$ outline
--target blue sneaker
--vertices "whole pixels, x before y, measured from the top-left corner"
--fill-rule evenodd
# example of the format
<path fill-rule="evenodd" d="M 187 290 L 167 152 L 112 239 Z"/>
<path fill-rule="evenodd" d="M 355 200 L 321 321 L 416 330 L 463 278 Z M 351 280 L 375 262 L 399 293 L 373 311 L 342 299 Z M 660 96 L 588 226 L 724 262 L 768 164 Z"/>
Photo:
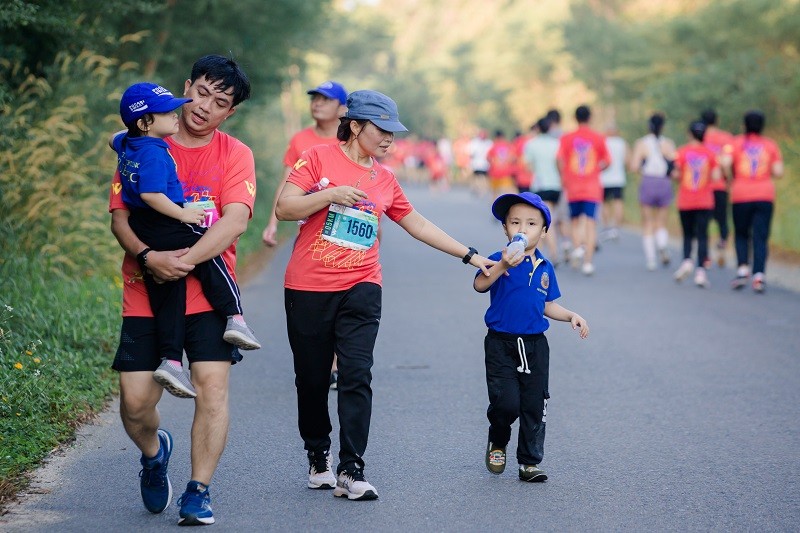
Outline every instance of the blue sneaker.
<path fill-rule="evenodd" d="M 157 433 L 160 444 L 159 456 L 161 456 L 160 460 L 155 458 L 149 459 L 142 456 L 140 460 L 143 468 L 140 472 L 140 487 L 143 504 L 150 513 L 161 513 L 170 504 L 172 497 L 172 487 L 168 475 L 168 466 L 173 444 L 173 440 L 169 432 L 160 428 Z"/>
<path fill-rule="evenodd" d="M 190 481 L 187 485 L 186 490 L 180 498 L 177 503 L 180 508 L 178 525 L 182 526 L 199 525 L 209 525 L 215 522 L 213 515 L 208 487 L 196 481 Z"/>

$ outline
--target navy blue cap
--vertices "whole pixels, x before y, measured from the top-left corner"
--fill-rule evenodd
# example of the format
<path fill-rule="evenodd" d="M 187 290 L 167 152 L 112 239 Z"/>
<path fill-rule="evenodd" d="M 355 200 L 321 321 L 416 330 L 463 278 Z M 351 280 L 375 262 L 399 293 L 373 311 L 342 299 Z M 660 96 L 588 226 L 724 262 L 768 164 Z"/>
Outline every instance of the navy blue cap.
<path fill-rule="evenodd" d="M 311 95 L 316 94 L 320 94 L 328 98 L 335 99 L 339 101 L 341 105 L 345 105 L 347 100 L 347 92 L 342 84 L 332 81 L 326 81 L 315 88 L 307 91 L 307 94 Z"/>
<path fill-rule="evenodd" d="M 143 82 L 132 85 L 123 93 L 120 103 L 120 113 L 123 123 L 127 126 L 131 125 L 147 113 L 164 113 L 172 111 L 193 100 L 189 98 L 176 98 L 170 91 L 159 85 L 147 82 Z"/>
<path fill-rule="evenodd" d="M 511 193 L 499 196 L 494 202 L 492 206 L 492 213 L 497 219 L 504 223 L 508 212 L 512 205 L 519 203 L 525 203 L 540 210 L 543 215 L 545 223 L 545 228 L 549 228 L 551 221 L 551 214 L 549 209 L 539 195 L 529 192 L 518 193 Z"/>
<path fill-rule="evenodd" d="M 399 115 L 396 103 L 389 97 L 379 92 L 370 90 L 360 90 L 351 93 L 347 100 L 348 111 L 344 117 L 349 118 L 363 120 L 369 120 L 381 129 L 390 132 L 405 132 L 409 130 L 399 121 Z"/>

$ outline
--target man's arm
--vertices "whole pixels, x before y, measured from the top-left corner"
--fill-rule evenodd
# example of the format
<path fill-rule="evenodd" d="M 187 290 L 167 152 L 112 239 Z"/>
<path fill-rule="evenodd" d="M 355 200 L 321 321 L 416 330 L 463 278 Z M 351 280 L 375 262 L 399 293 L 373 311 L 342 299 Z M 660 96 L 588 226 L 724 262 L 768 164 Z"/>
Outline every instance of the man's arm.
<path fill-rule="evenodd" d="M 195 265 L 209 260 L 221 254 L 243 234 L 247 227 L 250 215 L 250 209 L 246 204 L 233 202 L 223 206 L 221 216 L 206 232 L 194 246 L 180 259 L 190 265 Z"/>
<path fill-rule="evenodd" d="M 166 251 L 161 252 L 152 251 L 147 254 L 147 266 L 153 273 L 156 278 L 166 281 L 173 281 L 184 277 L 194 269 L 193 265 L 185 263 L 181 258 L 188 250 L 184 250 Z M 129 211 L 122 209 L 114 209 L 112 213 L 111 230 L 120 245 L 126 253 L 134 257 L 146 249 L 147 245 L 138 238 L 129 225 Z"/>

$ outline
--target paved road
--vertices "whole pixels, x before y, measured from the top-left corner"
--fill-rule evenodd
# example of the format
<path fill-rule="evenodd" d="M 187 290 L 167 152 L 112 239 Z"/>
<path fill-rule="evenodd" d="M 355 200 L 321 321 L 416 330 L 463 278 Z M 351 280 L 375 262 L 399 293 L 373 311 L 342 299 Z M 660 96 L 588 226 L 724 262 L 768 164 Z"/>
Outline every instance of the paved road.
<path fill-rule="evenodd" d="M 472 268 L 416 242 L 390 222 L 384 231 L 384 310 L 374 366 L 374 413 L 366 472 L 381 494 L 376 502 L 351 502 L 305 488 L 306 461 L 297 431 L 292 369 L 282 310 L 282 276 L 290 248 L 281 248 L 270 265 L 245 290 L 246 310 L 267 348 L 251 354 L 233 372 L 231 439 L 212 487 L 218 531 L 327 531 L 650 530 L 796 531 L 800 522 L 800 485 L 797 480 L 800 457 L 800 293 L 771 285 L 767 294 L 735 293 L 726 288 L 732 271 L 714 270 L 708 291 L 673 282 L 669 271 L 645 272 L 638 237 L 630 232 L 604 245 L 596 260 L 597 274 L 589 279 L 564 267 L 558 271 L 563 304 L 584 314 L 593 329 L 584 342 L 564 323 L 554 323 L 548 334 L 551 346 L 551 380 L 545 467 L 551 478 L 545 484 L 522 484 L 512 469 L 501 476 L 490 475 L 483 466 L 487 401 L 483 371 L 483 313 L 489 300 L 471 290 Z M 124 436 L 115 405 L 96 425 L 85 427 L 73 448 L 43 468 L 31 494 L 0 521 L 0 531 L 157 531 L 176 524 L 176 508 L 154 517 L 142 508 L 138 494 L 138 454 Z M 487 204 L 462 191 L 433 197 L 424 189 L 408 187 L 417 209 L 461 240 L 487 253 L 499 247 L 503 239 L 499 225 L 493 222 Z M 179 494 L 188 479 L 188 437 L 191 403 L 169 397 L 162 402 L 163 421 L 177 439 L 170 474 Z"/>

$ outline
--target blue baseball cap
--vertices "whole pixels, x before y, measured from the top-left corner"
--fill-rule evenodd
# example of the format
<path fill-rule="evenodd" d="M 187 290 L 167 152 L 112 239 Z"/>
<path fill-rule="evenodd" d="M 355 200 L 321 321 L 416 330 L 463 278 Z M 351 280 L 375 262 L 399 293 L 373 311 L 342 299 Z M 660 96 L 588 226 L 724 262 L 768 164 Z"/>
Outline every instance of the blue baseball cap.
<path fill-rule="evenodd" d="M 396 103 L 389 97 L 379 92 L 370 90 L 360 90 L 351 93 L 347 100 L 347 106 L 348 110 L 344 117 L 349 118 L 363 120 L 369 120 L 381 129 L 392 133 L 409 131 L 399 120 L 399 115 Z"/>
<path fill-rule="evenodd" d="M 494 202 L 492 206 L 492 213 L 497 219 L 504 223 L 509 210 L 514 204 L 525 203 L 541 211 L 543 215 L 546 229 L 551 225 L 551 214 L 549 209 L 539 195 L 529 192 L 518 193 L 512 193 L 499 196 Z"/>
<path fill-rule="evenodd" d="M 320 94 L 328 98 L 335 99 L 339 101 L 341 105 L 345 105 L 347 100 L 347 92 L 342 84 L 332 81 L 326 81 L 315 88 L 307 91 L 307 94 L 311 95 L 316 94 Z"/>
<path fill-rule="evenodd" d="M 120 103 L 120 113 L 123 123 L 127 126 L 131 125 L 147 113 L 164 113 L 172 111 L 193 100 L 189 98 L 176 98 L 170 91 L 159 85 L 147 82 L 133 84 L 123 93 Z"/>

